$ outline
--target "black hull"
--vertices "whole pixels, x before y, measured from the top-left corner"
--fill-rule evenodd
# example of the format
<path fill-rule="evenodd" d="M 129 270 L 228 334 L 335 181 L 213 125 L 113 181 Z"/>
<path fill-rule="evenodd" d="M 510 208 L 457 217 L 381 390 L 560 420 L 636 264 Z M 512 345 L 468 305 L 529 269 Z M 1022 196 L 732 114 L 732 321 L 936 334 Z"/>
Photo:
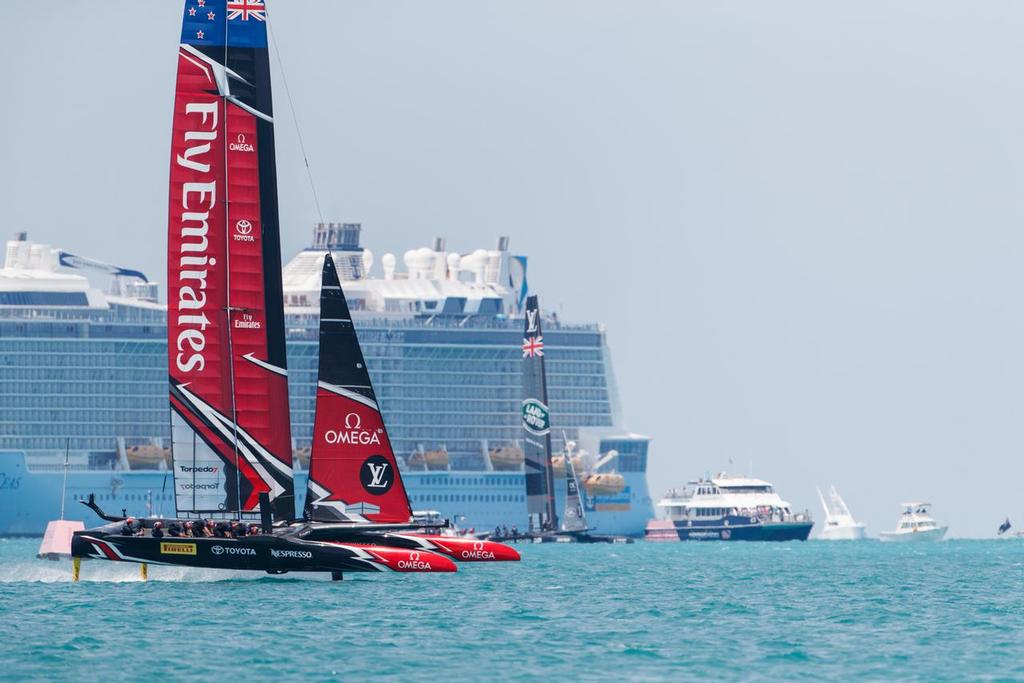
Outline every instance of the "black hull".
<path fill-rule="evenodd" d="M 75 533 L 72 542 L 72 557 L 79 558 L 232 570 L 245 570 L 272 573 L 303 572 L 357 572 L 388 571 L 373 556 L 358 548 L 306 541 L 279 535 L 258 535 L 239 538 L 161 538 L 126 536 L 96 529 Z"/>
<path fill-rule="evenodd" d="M 806 541 L 813 526 L 813 521 L 772 522 L 749 524 L 731 524 L 727 526 L 721 524 L 688 526 L 686 522 L 676 521 L 675 526 L 680 539 L 684 541 L 766 541 L 770 542 L 793 541 Z"/>

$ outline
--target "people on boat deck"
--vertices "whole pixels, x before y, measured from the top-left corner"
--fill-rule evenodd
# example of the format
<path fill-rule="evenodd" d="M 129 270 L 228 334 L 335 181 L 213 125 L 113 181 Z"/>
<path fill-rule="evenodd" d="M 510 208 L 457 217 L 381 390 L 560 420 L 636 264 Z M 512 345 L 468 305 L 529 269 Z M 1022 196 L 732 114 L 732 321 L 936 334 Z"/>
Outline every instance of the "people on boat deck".
<path fill-rule="evenodd" d="M 150 535 L 155 538 L 161 538 L 168 536 L 177 538 L 182 537 L 200 538 L 205 537 L 230 538 L 240 538 L 262 534 L 262 528 L 256 524 L 249 524 L 239 521 L 233 522 L 221 521 L 216 523 L 212 520 L 187 520 L 182 523 L 173 520 L 165 529 L 163 522 L 158 520 L 152 524 Z M 120 535 L 129 536 L 146 536 L 146 531 L 143 520 L 127 517 L 124 521 L 119 531 Z"/>

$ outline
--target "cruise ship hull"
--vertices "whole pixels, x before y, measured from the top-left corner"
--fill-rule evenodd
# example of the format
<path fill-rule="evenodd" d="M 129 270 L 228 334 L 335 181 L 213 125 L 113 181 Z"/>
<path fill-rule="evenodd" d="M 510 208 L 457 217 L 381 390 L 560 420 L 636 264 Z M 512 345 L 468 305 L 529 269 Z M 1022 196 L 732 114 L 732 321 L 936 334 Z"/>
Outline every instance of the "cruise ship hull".
<path fill-rule="evenodd" d="M 673 523 L 681 541 L 776 541 L 807 540 L 813 525 L 812 521 L 802 521 L 739 523 L 730 522 L 725 524 L 717 520 L 710 523 L 677 521 Z"/>
<path fill-rule="evenodd" d="M 527 518 L 523 473 L 513 471 L 413 471 L 402 474 L 414 508 L 436 510 L 462 527 L 489 531 L 500 525 L 525 527 Z M 91 511 L 73 502 L 94 493 L 102 507 L 116 514 L 125 509 L 132 516 L 174 516 L 173 479 L 169 471 L 145 470 L 85 470 L 69 472 L 66 496 L 66 517 L 93 526 L 99 521 Z M 42 536 L 48 522 L 60 515 L 63 473 L 59 470 L 39 472 L 28 469 L 23 452 L 0 452 L 0 536 L 20 535 Z M 642 537 L 645 524 L 651 513 L 651 504 L 644 472 L 624 473 L 627 484 L 625 490 L 613 496 L 586 497 L 587 517 L 596 533 Z M 306 472 L 296 472 L 297 510 L 303 509 L 306 486 Z M 561 510 L 564 505 L 560 486 L 557 504 Z"/>

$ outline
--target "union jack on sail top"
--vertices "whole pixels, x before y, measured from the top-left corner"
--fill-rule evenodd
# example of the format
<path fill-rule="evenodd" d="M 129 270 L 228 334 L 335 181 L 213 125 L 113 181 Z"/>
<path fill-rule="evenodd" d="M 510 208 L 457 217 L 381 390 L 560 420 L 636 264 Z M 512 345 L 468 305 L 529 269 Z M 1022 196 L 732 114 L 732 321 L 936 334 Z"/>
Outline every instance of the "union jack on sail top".
<path fill-rule="evenodd" d="M 244 21 L 248 21 L 250 17 L 258 21 L 266 21 L 266 8 L 263 0 L 229 0 L 227 6 L 228 14 L 227 19 L 232 20 L 240 18 Z"/>
<path fill-rule="evenodd" d="M 541 336 L 524 338 L 522 348 L 524 358 L 544 355 L 543 350 L 543 337 Z"/>

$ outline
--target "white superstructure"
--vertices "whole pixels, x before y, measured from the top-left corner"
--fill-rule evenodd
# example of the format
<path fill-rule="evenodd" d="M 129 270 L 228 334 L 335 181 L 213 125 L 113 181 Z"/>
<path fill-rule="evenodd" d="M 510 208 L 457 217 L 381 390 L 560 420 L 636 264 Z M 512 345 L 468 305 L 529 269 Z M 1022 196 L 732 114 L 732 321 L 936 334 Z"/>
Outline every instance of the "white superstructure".
<path fill-rule="evenodd" d="M 389 316 L 446 315 L 513 315 L 519 312 L 525 292 L 525 268 L 522 261 L 508 252 L 508 238 L 500 238 L 496 250 L 479 249 L 465 254 L 446 251 L 444 239 L 435 238 L 432 246 L 408 250 L 402 256 L 404 270 L 398 269 L 398 257 L 386 252 L 380 259 L 381 273 L 379 277 L 371 277 L 376 257 L 369 250 L 359 246 L 360 225 L 353 223 L 320 223 L 315 226 L 313 246 L 297 255 L 283 267 L 284 302 L 290 313 L 315 312 L 319 306 L 320 279 L 324 258 L 329 248 L 337 264 L 351 310 Z"/>
<path fill-rule="evenodd" d="M 930 503 L 918 502 L 902 503 L 903 511 L 894 531 L 884 531 L 879 534 L 880 540 L 884 542 L 918 542 L 941 541 L 948 530 L 948 526 L 942 526 L 931 517 L 929 511 Z"/>
<path fill-rule="evenodd" d="M 793 514 L 790 503 L 782 499 L 775 491 L 771 483 L 755 478 L 736 477 L 721 472 L 716 477 L 689 482 L 690 487 L 680 492 L 673 489 L 658 503 L 658 507 L 665 511 L 668 519 L 675 521 L 720 518 L 735 516 L 771 521 L 806 520 L 811 517 L 805 512 Z"/>
<path fill-rule="evenodd" d="M 845 502 L 838 493 L 835 486 L 831 486 L 827 500 L 819 488 L 817 491 L 826 517 L 821 536 L 822 540 L 862 540 L 866 537 L 865 524 L 855 521 Z"/>

